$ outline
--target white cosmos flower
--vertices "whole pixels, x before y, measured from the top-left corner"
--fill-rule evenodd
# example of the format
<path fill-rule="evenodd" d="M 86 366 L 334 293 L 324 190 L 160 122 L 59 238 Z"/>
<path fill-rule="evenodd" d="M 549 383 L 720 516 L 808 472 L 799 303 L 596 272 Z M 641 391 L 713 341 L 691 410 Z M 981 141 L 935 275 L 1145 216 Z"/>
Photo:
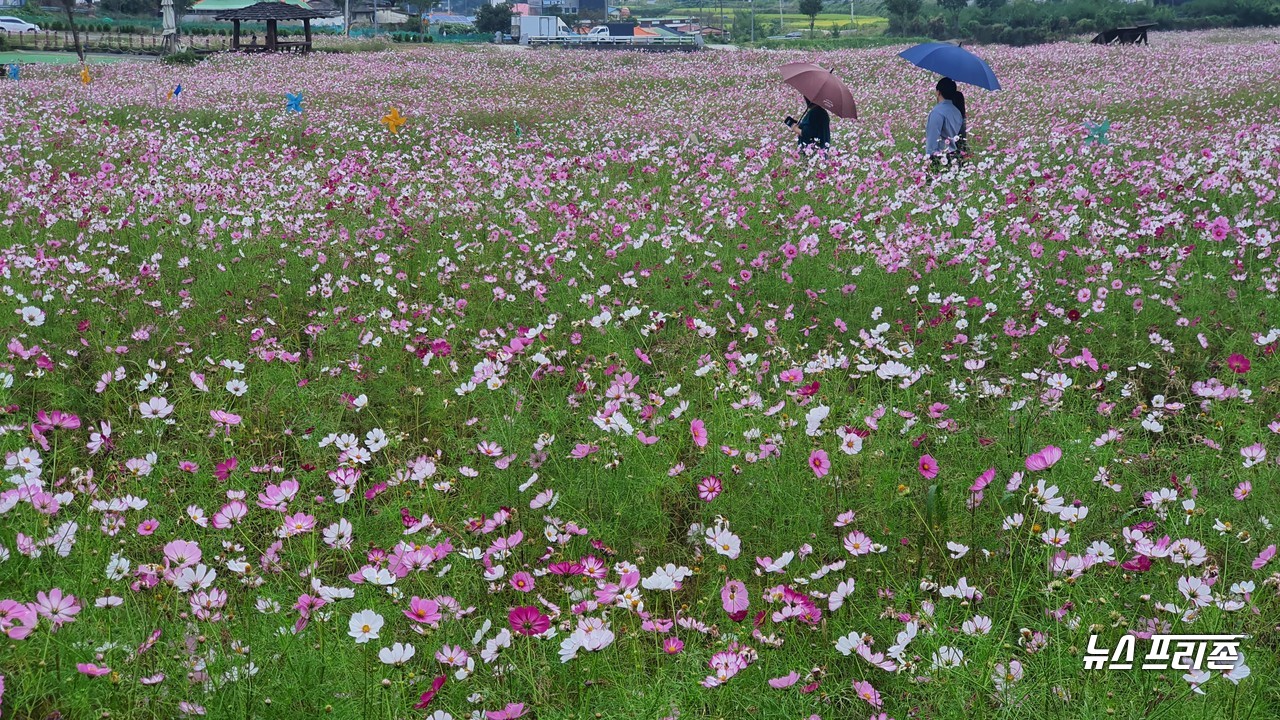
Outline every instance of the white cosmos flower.
<path fill-rule="evenodd" d="M 181 592 L 188 592 L 194 589 L 205 589 L 211 586 L 217 576 L 216 571 L 203 564 L 198 564 L 193 567 L 184 567 L 174 580 L 175 587 Z"/>
<path fill-rule="evenodd" d="M 17 312 L 28 326 L 37 327 L 43 325 L 47 316 L 44 311 L 33 306 L 26 306 L 17 311 Z"/>
<path fill-rule="evenodd" d="M 143 418 L 150 419 L 162 419 L 172 414 L 174 409 L 173 405 L 163 398 L 157 397 L 152 397 L 147 401 L 139 404 L 139 411 Z"/>
<path fill-rule="evenodd" d="M 398 642 L 389 647 L 384 647 L 379 652 L 379 658 L 384 664 L 401 666 L 408 662 L 415 654 L 417 649 L 412 645 L 405 645 Z"/>
<path fill-rule="evenodd" d="M 379 638 L 378 634 L 384 623 L 384 618 L 373 610 L 365 609 L 353 614 L 349 622 L 349 634 L 359 644 L 366 644 L 369 640 Z"/>

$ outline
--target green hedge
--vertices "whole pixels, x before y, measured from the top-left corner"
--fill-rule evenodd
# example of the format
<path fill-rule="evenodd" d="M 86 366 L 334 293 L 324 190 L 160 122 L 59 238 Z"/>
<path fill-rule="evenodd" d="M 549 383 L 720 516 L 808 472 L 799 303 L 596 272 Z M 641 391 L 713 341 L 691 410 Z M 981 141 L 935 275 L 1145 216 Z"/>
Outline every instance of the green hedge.
<path fill-rule="evenodd" d="M 1113 28 L 1153 21 L 1160 30 L 1189 30 L 1227 27 L 1280 26 L 1280 0 L 1195 0 L 1176 7 L 1152 7 L 1142 3 L 1130 3 L 1117 0 L 1068 0 L 1051 3 L 1020 2 L 1005 0 L 978 0 L 956 14 L 931 4 L 912 17 L 894 17 L 892 25 L 898 33 L 925 35 L 937 40 L 958 38 L 985 43 L 997 43 L 1022 46 L 1066 39 L 1082 34 L 1091 35 Z"/>

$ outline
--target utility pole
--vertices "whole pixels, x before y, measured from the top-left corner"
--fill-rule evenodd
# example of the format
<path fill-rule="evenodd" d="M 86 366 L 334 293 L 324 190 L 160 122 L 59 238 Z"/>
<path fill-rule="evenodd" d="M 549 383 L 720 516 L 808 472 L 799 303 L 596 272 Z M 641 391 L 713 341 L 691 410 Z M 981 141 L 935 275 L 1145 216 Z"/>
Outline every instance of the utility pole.
<path fill-rule="evenodd" d="M 350 11 L 350 0 L 345 0 L 344 5 L 344 36 L 350 38 L 350 24 L 351 20 Z"/>
<path fill-rule="evenodd" d="M 778 35 L 785 35 L 785 22 L 783 12 L 782 0 L 779 0 L 779 28 Z"/>
<path fill-rule="evenodd" d="M 751 7 L 751 42 L 754 43 L 755 41 L 755 34 L 754 11 L 754 0 L 748 0 Z"/>

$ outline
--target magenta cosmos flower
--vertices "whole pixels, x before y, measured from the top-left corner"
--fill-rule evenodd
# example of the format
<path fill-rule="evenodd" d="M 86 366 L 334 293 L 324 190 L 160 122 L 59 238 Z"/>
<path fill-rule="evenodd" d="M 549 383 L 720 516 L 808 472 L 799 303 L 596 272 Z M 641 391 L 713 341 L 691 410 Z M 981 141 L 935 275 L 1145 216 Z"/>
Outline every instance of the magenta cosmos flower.
<path fill-rule="evenodd" d="M 1246 373 L 1250 370 L 1251 366 L 1250 360 L 1242 354 L 1236 353 L 1229 356 L 1227 360 L 1227 367 L 1237 374 L 1242 374 Z"/>
<path fill-rule="evenodd" d="M 811 452 L 808 464 L 818 478 L 825 477 L 830 471 L 831 465 L 828 455 L 824 450 L 819 449 Z"/>
<path fill-rule="evenodd" d="M 535 606 L 521 606 L 513 609 L 509 615 L 509 622 L 512 630 L 517 633 L 528 636 L 538 635 L 547 631 L 550 626 L 550 618 L 544 615 Z"/>
<path fill-rule="evenodd" d="M 930 480 L 934 479 L 939 474 L 939 468 L 935 459 L 930 455 L 926 454 L 920 458 L 918 465 L 918 470 L 923 477 Z"/>

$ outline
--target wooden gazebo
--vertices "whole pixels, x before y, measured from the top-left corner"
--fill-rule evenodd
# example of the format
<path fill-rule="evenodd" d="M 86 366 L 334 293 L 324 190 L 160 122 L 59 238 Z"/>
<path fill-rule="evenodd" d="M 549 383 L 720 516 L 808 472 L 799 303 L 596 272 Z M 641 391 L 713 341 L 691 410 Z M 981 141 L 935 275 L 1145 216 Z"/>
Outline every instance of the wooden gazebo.
<path fill-rule="evenodd" d="M 220 13 L 215 16 L 216 20 L 233 22 L 232 51 L 255 52 L 275 52 L 279 51 L 307 53 L 312 49 L 311 20 L 328 17 L 326 13 L 273 0 L 269 0 L 245 7 Z M 241 44 L 240 25 L 241 21 L 250 22 L 266 22 L 265 46 Z M 303 21 L 304 33 L 304 41 L 279 41 L 278 36 L 278 21 Z"/>

